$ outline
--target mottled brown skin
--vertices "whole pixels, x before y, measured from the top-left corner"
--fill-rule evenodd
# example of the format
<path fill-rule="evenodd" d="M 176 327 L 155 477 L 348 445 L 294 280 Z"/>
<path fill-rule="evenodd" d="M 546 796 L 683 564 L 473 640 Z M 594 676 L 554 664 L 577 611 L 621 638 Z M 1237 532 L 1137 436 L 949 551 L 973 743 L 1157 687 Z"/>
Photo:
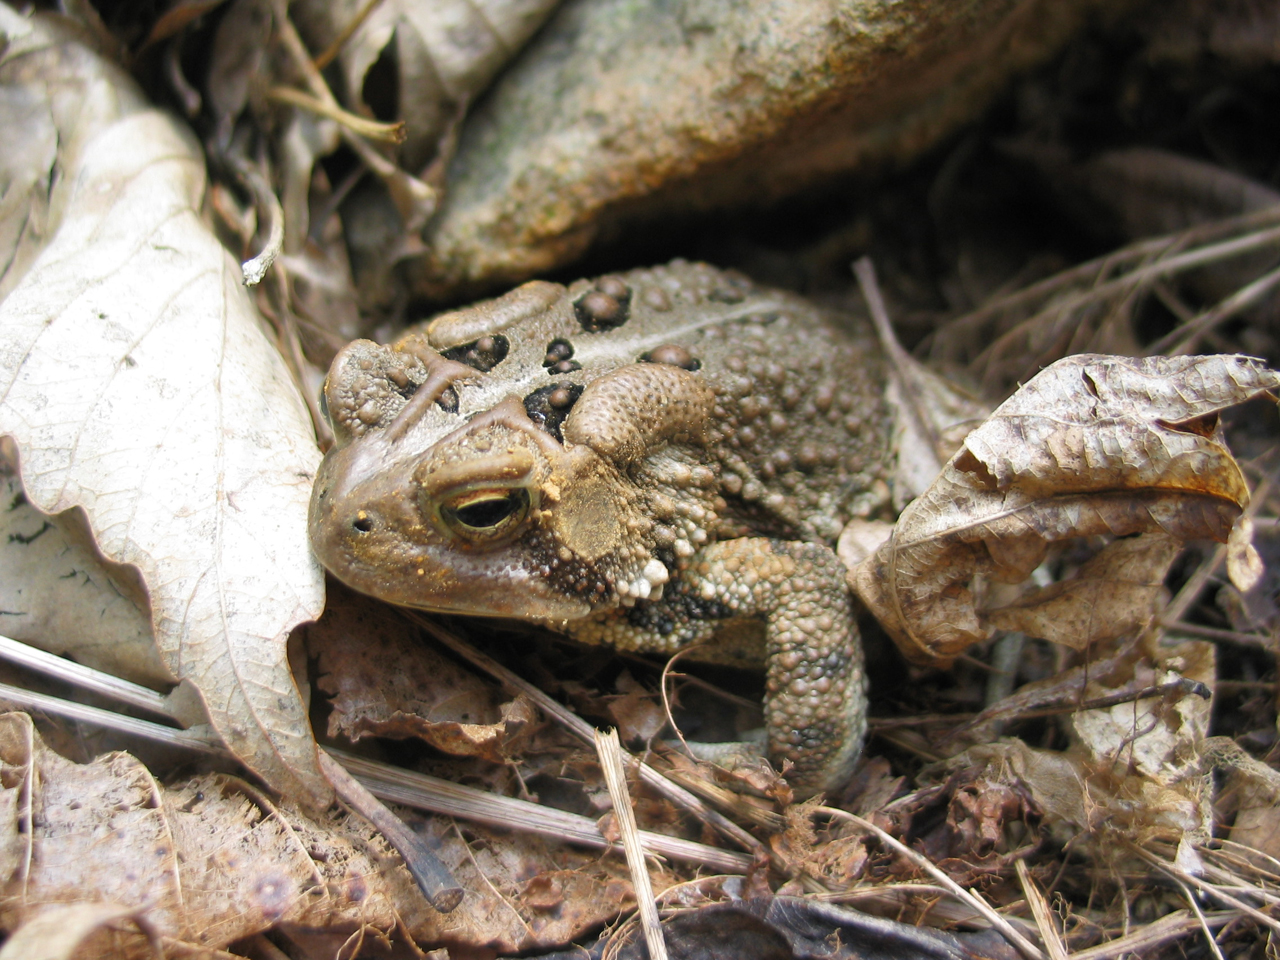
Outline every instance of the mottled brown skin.
<path fill-rule="evenodd" d="M 795 295 L 753 286 L 741 277 L 678 261 L 670 265 L 561 286 L 535 281 L 493 301 L 445 315 L 390 347 L 356 340 L 335 359 L 326 386 L 326 402 L 337 439 L 317 477 L 310 515 L 311 542 L 324 565 L 350 586 L 394 603 L 437 611 L 535 620 L 583 641 L 636 651 L 669 653 L 704 640 L 703 659 L 765 662 L 767 750 L 775 763 L 791 762 L 791 780 L 801 794 L 833 788 L 850 774 L 865 731 L 864 673 L 845 571 L 831 547 L 846 522 L 884 505 L 889 416 L 883 403 L 880 353 L 863 325 L 825 313 Z"/>

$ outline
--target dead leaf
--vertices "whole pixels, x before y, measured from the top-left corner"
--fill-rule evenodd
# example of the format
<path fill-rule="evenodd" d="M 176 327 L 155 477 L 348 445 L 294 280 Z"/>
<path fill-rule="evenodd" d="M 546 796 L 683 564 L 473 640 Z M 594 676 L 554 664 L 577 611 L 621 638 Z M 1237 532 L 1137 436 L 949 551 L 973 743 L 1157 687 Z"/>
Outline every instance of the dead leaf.
<path fill-rule="evenodd" d="M 931 488 L 902 513 L 892 537 L 849 575 L 852 586 L 912 661 L 928 665 L 946 664 L 970 645 L 991 636 L 992 625 L 978 595 L 983 578 L 1006 584 L 1022 582 L 1043 561 L 1050 543 L 1076 537 L 1160 532 L 1175 539 L 1224 539 L 1249 498 L 1244 479 L 1216 429 L 1219 411 L 1280 386 L 1280 378 L 1259 361 L 1244 357 L 1153 358 L 1133 359 L 1087 355 L 1060 360 L 1029 382 L 968 437 Z M 1042 597 L 1049 604 L 1080 606 L 1073 623 L 1090 631 L 1079 644 L 1122 633 L 1143 615 L 1142 597 L 1086 590 L 1076 594 L 1061 591 Z M 1029 626 L 1037 620 L 1026 600 L 1016 617 Z"/>
<path fill-rule="evenodd" d="M 373 115 L 377 112 L 371 105 L 395 104 L 406 125 L 407 138 L 399 150 L 403 166 L 414 173 L 434 157 L 442 133 L 465 105 L 475 100 L 507 61 L 516 54 L 555 8 L 559 0 L 446 0 L 382 0 L 367 11 L 367 0 L 306 0 L 290 4 L 290 13 L 316 57 L 323 57 L 352 23 L 360 24 L 336 52 L 347 91 L 346 105 L 358 114 Z M 371 71 L 383 61 L 394 65 L 395 77 L 371 76 Z"/>
<path fill-rule="evenodd" d="M 1248 593 L 1259 582 L 1266 571 L 1261 557 L 1253 544 L 1254 526 L 1252 519 L 1248 517 L 1243 517 L 1232 529 L 1228 540 L 1227 561 L 1227 571 L 1232 584 L 1242 593 Z"/>
<path fill-rule="evenodd" d="M 1139 845 L 1157 838 L 1176 843 L 1189 834 L 1205 837 L 1199 792 L 1204 780 L 1194 776 L 1176 786 L 1161 785 L 1139 775 L 1116 779 L 1109 768 L 1099 770 L 1080 755 L 1033 748 L 1018 739 L 1004 739 L 992 744 L 974 746 L 946 763 L 947 770 L 971 766 L 986 767 L 986 776 L 994 783 L 1008 784 L 1027 793 L 1043 815 L 1045 824 L 1064 840 L 1083 835 L 1096 847 L 1110 849 L 1109 858 L 1118 850 L 1117 837 Z"/>
<path fill-rule="evenodd" d="M 205 185 L 203 156 L 191 137 L 166 113 L 146 107 L 127 75 L 66 39 L 42 18 L 26 19 L 4 7 L 0 25 L 8 41 L 0 67 L 2 81 L 43 97 L 59 140 L 46 245 L 0 307 L 0 432 L 16 439 L 27 497 L 46 514 L 83 507 L 104 557 L 139 568 L 150 595 L 152 621 L 162 657 L 177 676 L 191 680 L 202 693 L 213 724 L 232 750 L 277 790 L 324 805 L 332 794 L 318 770 L 305 710 L 288 668 L 285 641 L 293 625 L 319 615 L 324 583 L 306 544 L 306 502 L 318 455 L 305 408 L 240 284 L 240 270 L 205 227 L 198 213 Z"/>
<path fill-rule="evenodd" d="M 162 690 L 178 682 L 159 657 L 152 631 L 149 605 L 135 568 L 105 561 L 95 549 L 82 512 L 74 510 L 52 515 L 43 514 L 29 504 L 16 476 L 0 474 L 0 499 L 6 506 L 0 514 L 0 609 L 5 611 L 2 627 L 5 635 L 125 679 Z"/>
<path fill-rule="evenodd" d="M 1257 850 L 1271 858 L 1280 857 L 1280 773 L 1246 753 L 1229 738 L 1219 737 L 1211 740 L 1205 754 L 1214 761 L 1215 766 L 1228 773 L 1220 799 L 1235 814 L 1229 837 L 1231 841 Z"/>
<path fill-rule="evenodd" d="M 648 745 L 667 726 L 667 713 L 659 697 L 634 678 L 630 671 L 624 670 L 619 676 L 615 684 L 618 694 L 608 700 L 607 707 L 609 715 L 617 725 L 620 738 L 627 743 L 640 742 Z"/>
<path fill-rule="evenodd" d="M 1020 631 L 1082 650 L 1098 639 L 1123 635 L 1145 626 L 1156 615 L 1159 603 L 1164 596 L 1164 579 L 1173 561 L 1181 551 L 1183 542 L 1158 532 L 1114 541 L 1084 564 L 1076 575 L 1032 592 L 1007 605 L 987 612 L 990 624 L 1000 629 Z"/>
<path fill-rule="evenodd" d="M 318 687 L 332 698 L 333 711 L 329 719 L 328 734 L 357 740 L 370 735 L 394 738 L 416 737 L 451 755 L 476 757 L 500 764 L 522 748 L 528 731 L 538 713 L 523 695 L 505 702 L 498 688 L 458 665 L 422 639 L 419 630 L 392 608 L 335 586 L 322 619 L 307 628 L 307 654 L 319 661 Z"/>
<path fill-rule="evenodd" d="M 154 934 L 140 917 L 142 911 L 108 902 L 81 902 L 43 910 L 10 934 L 0 952 L 0 960 L 73 960 L 95 955 L 132 955 L 138 951 L 138 943 L 131 944 L 132 950 L 117 944 L 98 944 L 94 935 L 121 936 L 110 925 L 122 921 L 134 921 L 151 940 L 150 956 L 163 958 L 162 948 Z M 88 942 L 92 939 L 96 940 L 92 946 Z"/>
<path fill-rule="evenodd" d="M 1148 697 L 1103 708 L 1084 710 L 1071 714 L 1071 727 L 1092 764 L 1111 763 L 1163 785 L 1181 783 L 1197 765 L 1199 746 L 1208 734 L 1211 699 L 1181 690 L 1166 697 Z M 1181 679 L 1201 683 L 1212 692 L 1216 677 L 1216 650 L 1211 643 L 1190 640 L 1172 645 L 1160 645 L 1151 651 L 1151 657 L 1129 657 L 1129 668 L 1109 682 L 1105 677 L 1091 681 L 1085 688 L 1084 699 L 1093 700 L 1132 686 L 1154 687 Z"/>
<path fill-rule="evenodd" d="M 1210 806 L 1211 783 L 1205 779 L 1204 752 L 1211 710 L 1210 700 L 1172 681 L 1187 679 L 1212 689 L 1216 671 L 1215 648 L 1202 640 L 1171 644 L 1131 645 L 1112 658 L 1071 672 L 1079 701 L 1097 701 L 1112 695 L 1161 688 L 1169 691 L 1163 696 L 1148 696 L 1070 713 L 1073 746 L 1062 752 L 1036 749 L 1014 738 L 972 747 L 941 765 L 947 771 L 965 771 L 967 782 L 990 781 L 966 807 L 991 810 L 977 818 L 975 840 L 997 838 L 981 829 L 982 822 L 1002 819 L 1001 812 L 984 801 L 986 795 L 996 796 L 1010 788 L 1032 799 L 1048 825 L 1065 839 L 1083 833 L 1104 852 L 1117 840 L 1140 845 L 1156 838 L 1187 846 L 1188 851 L 1210 839 L 1213 823 Z M 1055 688 L 1053 680 L 1039 685 L 1046 694 Z M 1031 698 L 1025 688 L 1009 700 Z"/>
<path fill-rule="evenodd" d="M 138 760 L 125 753 L 109 753 L 87 764 L 73 764 L 46 747 L 25 713 L 0 715 L 0 883 L 0 919 L 9 931 L 54 904 L 111 901 L 167 939 L 194 948 L 217 949 L 283 921 L 321 928 L 367 924 L 389 931 L 400 920 L 427 933 L 435 915 L 426 905 L 399 860 L 367 825 L 335 809 L 310 820 L 292 800 L 274 804 L 244 781 L 210 773 L 170 788 L 162 787 Z M 76 957 L 119 957 L 119 953 L 81 953 Z"/>

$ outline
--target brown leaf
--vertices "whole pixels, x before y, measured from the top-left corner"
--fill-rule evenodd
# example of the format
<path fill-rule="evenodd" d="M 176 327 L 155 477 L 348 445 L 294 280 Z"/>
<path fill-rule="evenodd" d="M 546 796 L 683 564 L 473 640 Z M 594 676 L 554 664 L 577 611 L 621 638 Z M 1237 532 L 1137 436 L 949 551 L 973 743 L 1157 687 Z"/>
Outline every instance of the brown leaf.
<path fill-rule="evenodd" d="M 1133 771 L 1163 785 L 1184 779 L 1189 758 L 1194 758 L 1208 733 L 1211 699 L 1182 690 L 1166 695 L 1079 711 L 1071 715 L 1072 731 L 1091 762 L 1100 765 L 1115 764 L 1118 771 Z M 1128 689 L 1133 685 L 1152 687 L 1182 680 L 1198 682 L 1211 691 L 1216 680 L 1215 646 L 1203 641 L 1186 641 L 1175 644 L 1164 643 L 1154 647 L 1154 660 L 1136 656 L 1126 658 L 1117 677 L 1092 679 L 1085 688 L 1083 699 L 1091 700 Z"/>
<path fill-rule="evenodd" d="M 331 955 L 352 930 L 407 931 L 420 943 L 449 943 L 508 954 L 559 945 L 614 917 L 629 895 L 621 858 L 601 859 L 597 851 L 572 851 L 539 837 L 471 827 L 465 839 L 448 818 L 436 818 L 421 826 L 429 843 L 466 890 L 461 906 L 446 915 L 429 908 L 398 857 L 365 821 L 335 808 L 311 815 L 287 798 L 275 801 L 244 781 L 214 773 L 165 788 L 130 754 L 112 753 L 85 764 L 73 763 L 46 747 L 26 713 L 0 715 L 0 929 L 12 930 L 53 903 L 111 900 L 164 936 L 170 952 L 216 950 L 280 924 L 339 933 Z M 81 952 L 77 956 L 119 958 L 119 952 Z M 531 884 L 535 902 L 520 900 L 526 884 Z M 552 890 L 564 898 L 557 910 Z"/>
<path fill-rule="evenodd" d="M 327 733 L 357 740 L 370 735 L 397 738 L 416 737 L 454 756 L 474 756 L 500 764 L 519 748 L 519 740 L 538 715 L 524 696 L 505 703 L 499 690 L 424 643 L 416 628 L 390 607 L 335 586 L 324 616 L 307 630 L 308 655 L 319 660 L 318 687 L 334 699 Z"/>
<path fill-rule="evenodd" d="M 141 942 L 100 944 L 96 935 L 105 935 L 104 939 L 118 933 L 109 926 L 123 920 L 138 922 L 141 911 L 107 902 L 80 902 L 46 909 L 26 922 L 9 936 L 0 952 L 0 960 L 81 960 L 93 956 L 163 956 L 158 940 L 153 941 L 151 951 L 141 947 Z M 144 939 L 136 936 L 131 940 L 140 941 Z M 144 932 L 152 933 L 145 925 Z"/>
<path fill-rule="evenodd" d="M 388 931 L 401 921 L 428 937 L 440 935 L 440 924 L 463 922 L 435 914 L 425 904 L 407 871 L 366 823 L 334 809 L 312 819 L 290 800 L 274 803 L 246 782 L 212 773 L 172 787 L 162 787 L 136 759 L 125 753 L 109 753 L 85 765 L 68 761 L 45 746 L 26 713 L 0 715 L 0 885 L 0 927 L 11 931 L 53 904 L 112 901 L 170 941 L 196 949 L 216 949 L 282 922 L 351 929 L 365 923 Z M 465 851 L 450 851 L 451 860 L 465 860 Z M 76 956 L 122 956 L 80 951 Z"/>
<path fill-rule="evenodd" d="M 1183 546 L 1181 540 L 1158 533 L 1114 541 L 1083 565 L 1075 576 L 1027 594 L 1010 604 L 988 611 L 988 621 L 999 629 L 1021 631 L 1030 635 L 1083 650 L 1096 640 L 1119 636 L 1146 625 L 1157 612 L 1157 605 L 1164 594 L 1163 579 Z"/>
<path fill-rule="evenodd" d="M 992 625 L 979 601 L 980 580 L 1021 583 L 1044 559 L 1050 543 L 1077 537 L 1159 533 L 1177 540 L 1225 539 L 1249 498 L 1243 476 L 1216 429 L 1219 411 L 1280 386 L 1280 378 L 1257 360 L 1244 357 L 1117 358 L 1087 355 L 1060 360 L 1029 382 L 968 437 L 931 488 L 903 512 L 891 538 L 849 574 L 851 584 L 911 660 L 927 665 L 947 663 L 970 645 L 991 636 Z M 1088 633 L 1075 639 L 1080 644 L 1124 632 L 1147 616 L 1150 582 L 1162 553 L 1152 544 L 1119 549 L 1145 553 L 1147 570 L 1132 590 L 1106 591 L 1097 583 L 1044 596 L 1043 602 L 1060 611 L 1074 606 L 1073 622 Z M 1038 621 L 1026 606 L 1011 618 L 1030 626 Z"/>
<path fill-rule="evenodd" d="M 1229 738 L 1217 737 L 1206 743 L 1205 756 L 1227 775 L 1223 790 L 1217 800 L 1224 814 L 1235 814 L 1229 837 L 1231 841 L 1253 848 L 1273 858 L 1280 856 L 1280 773 L 1248 754 Z"/>
<path fill-rule="evenodd" d="M 1254 526 L 1251 518 L 1243 517 L 1233 528 L 1228 540 L 1227 563 L 1228 576 L 1232 584 L 1242 593 L 1247 593 L 1257 585 L 1265 572 L 1265 567 L 1259 553 L 1253 544 Z"/>
<path fill-rule="evenodd" d="M 1008 739 L 972 748 L 948 762 L 948 769 L 974 765 L 986 767 L 984 776 L 994 783 L 1007 784 L 1028 795 L 1042 813 L 1047 827 L 1066 830 L 1067 835 L 1079 833 L 1106 844 L 1115 844 L 1119 837 L 1139 845 L 1157 838 L 1177 843 L 1187 836 L 1207 839 L 1202 811 L 1203 777 L 1191 776 L 1178 783 L 1168 784 L 1139 775 L 1114 777 L 1109 764 L 1101 770 L 1079 755 L 1033 748 L 1018 739 Z"/>

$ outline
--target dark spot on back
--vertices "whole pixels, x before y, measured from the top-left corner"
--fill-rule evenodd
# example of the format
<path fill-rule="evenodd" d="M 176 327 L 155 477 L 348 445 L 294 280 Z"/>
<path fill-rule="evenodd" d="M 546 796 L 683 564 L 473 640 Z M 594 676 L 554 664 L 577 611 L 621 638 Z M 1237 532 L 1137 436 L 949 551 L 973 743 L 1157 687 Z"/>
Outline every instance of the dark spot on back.
<path fill-rule="evenodd" d="M 561 426 L 584 389 L 581 385 L 569 383 L 557 382 L 535 391 L 526 396 L 523 402 L 527 413 L 532 421 L 558 441 L 562 441 Z"/>
<path fill-rule="evenodd" d="M 581 364 L 572 359 L 574 351 L 572 344 L 566 340 L 558 338 L 549 342 L 543 365 L 551 375 L 564 374 L 581 369 Z"/>
<path fill-rule="evenodd" d="M 449 413 L 457 413 L 459 404 L 458 394 L 453 386 L 448 386 L 442 391 L 441 395 L 436 402 L 437 406 Z"/>
<path fill-rule="evenodd" d="M 440 353 L 447 359 L 465 364 L 482 373 L 490 371 L 506 357 L 509 351 L 509 341 L 504 335 L 486 335 L 471 343 L 450 348 Z"/>

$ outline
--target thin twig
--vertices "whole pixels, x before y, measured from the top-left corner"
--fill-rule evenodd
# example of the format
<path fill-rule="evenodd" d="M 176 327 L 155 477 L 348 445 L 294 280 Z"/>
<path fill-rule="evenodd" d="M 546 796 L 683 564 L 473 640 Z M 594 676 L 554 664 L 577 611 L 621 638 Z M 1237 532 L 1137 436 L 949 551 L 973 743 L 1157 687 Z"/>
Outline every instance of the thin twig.
<path fill-rule="evenodd" d="M 1171 878 L 1192 886 L 1226 905 L 1241 911 L 1260 923 L 1272 929 L 1275 933 L 1280 934 L 1280 922 L 1267 914 L 1232 896 L 1217 886 L 1206 882 L 1164 861 L 1145 850 L 1136 846 L 1132 848 L 1137 855 Z"/>
<path fill-rule="evenodd" d="M 373 825 L 400 855 L 419 889 L 434 909 L 441 913 L 450 913 L 460 905 L 465 893 L 448 868 L 426 844 L 420 836 L 389 810 L 333 758 L 323 751 L 317 751 L 320 769 L 344 802 Z"/>
<path fill-rule="evenodd" d="M 1228 544 L 1218 544 L 1210 558 L 1201 564 L 1166 607 L 1160 618 L 1160 624 L 1166 628 L 1168 624 L 1181 621 L 1190 607 L 1198 598 L 1210 578 L 1226 558 Z M 1269 475 L 1263 479 L 1254 492 L 1243 514 L 1244 517 L 1252 517 L 1259 505 L 1265 502 L 1273 485 L 1273 478 Z"/>
<path fill-rule="evenodd" d="M 1221 951 L 1212 932 L 1209 927 L 1204 915 L 1191 891 L 1184 883 L 1177 881 L 1177 885 L 1182 893 L 1185 900 L 1194 914 L 1199 924 L 1205 939 L 1216 960 L 1226 960 Z"/>
<path fill-rule="evenodd" d="M 1271 207 L 1192 227 L 1175 233 L 1142 240 L 1051 276 L 987 304 L 957 319 L 954 323 L 971 325 L 1046 299 L 1055 293 L 1090 277 L 1094 278 L 1093 288 L 1110 273 L 1124 269 L 1134 261 L 1154 261 L 1174 250 L 1211 241 L 1216 237 L 1238 234 L 1268 226 L 1280 219 L 1280 207 Z"/>
<path fill-rule="evenodd" d="M 346 126 L 339 124 L 339 131 L 344 141 L 368 168 L 383 180 L 402 220 L 402 231 L 406 236 L 417 232 L 435 210 L 438 195 L 435 189 L 401 169 L 381 154 L 367 140 Z M 303 77 L 313 97 L 334 108 L 341 109 L 288 16 L 285 0 L 275 0 L 277 9 L 277 30 L 284 50 Z"/>
<path fill-rule="evenodd" d="M 280 201 L 265 178 L 251 162 L 233 151 L 229 150 L 222 154 L 222 158 L 252 191 L 256 206 L 266 218 L 268 235 L 262 249 L 256 257 L 242 263 L 243 280 L 246 286 L 253 286 L 259 283 L 275 261 L 283 246 L 284 234 L 284 214 Z"/>
<path fill-rule="evenodd" d="M 941 472 L 944 460 L 939 456 L 940 438 L 931 419 L 921 407 L 922 398 L 916 382 L 919 378 L 915 370 L 916 361 L 904 350 L 898 341 L 877 282 L 874 266 L 869 257 L 864 256 L 855 261 L 852 268 L 867 306 L 883 352 L 889 360 L 902 397 L 902 405 L 920 437 L 924 438 L 934 459 L 931 465 L 934 472 Z"/>
<path fill-rule="evenodd" d="M 1133 934 L 1115 939 L 1071 954 L 1069 960 L 1116 960 L 1123 957 L 1138 957 L 1152 955 L 1159 947 L 1176 940 L 1181 940 L 1201 927 L 1196 918 L 1186 911 L 1176 911 L 1145 925 Z M 1206 918 L 1206 924 L 1222 926 L 1235 916 L 1221 914 Z"/>
<path fill-rule="evenodd" d="M 1052 316 L 1065 316 L 1127 290 L 1169 275 L 1266 247 L 1280 242 L 1280 227 L 1273 227 L 1204 246 L 1138 267 L 1130 272 L 1046 308 L 998 338 L 974 359 L 972 366 L 976 370 L 989 363 L 1016 335 Z"/>
<path fill-rule="evenodd" d="M 327 752 L 349 770 L 379 799 L 439 814 L 550 837 L 595 848 L 608 849 L 614 847 L 601 833 L 592 819 L 521 800 L 488 793 L 328 748 Z M 0 683 L 0 699 L 33 710 L 101 727 L 167 746 L 234 760 L 220 742 L 200 730 L 183 730 Z M 138 685 L 10 641 L 0 644 L 0 655 L 79 687 L 165 715 L 179 723 L 190 722 L 190 713 L 172 693 L 167 698 Z M 754 862 L 751 856 L 673 837 L 640 831 L 645 848 L 653 854 L 697 864 L 725 873 L 744 874 Z M 15 658 L 12 647 L 24 648 Z"/>
<path fill-rule="evenodd" d="M 1176 328 L 1147 348 L 1148 355 L 1182 355 L 1192 352 L 1200 338 L 1243 310 L 1258 302 L 1280 282 L 1280 267 L 1241 288 L 1211 308 Z"/>
<path fill-rule="evenodd" d="M 43 712 L 75 721 L 88 723 L 170 746 L 220 757 L 232 757 L 225 747 L 201 735 L 126 716 L 91 706 L 72 702 L 5 684 L 0 684 L 0 700 L 16 704 L 26 710 Z"/>
<path fill-rule="evenodd" d="M 406 139 L 405 121 L 389 123 L 369 119 L 350 112 L 336 104 L 288 86 L 276 85 L 267 90 L 268 98 L 277 102 L 301 108 L 336 122 L 355 133 L 367 139 L 399 145 Z"/>
<path fill-rule="evenodd" d="M 664 665 L 660 678 L 659 690 L 667 723 L 672 729 L 689 757 L 697 760 L 682 731 L 674 718 L 667 690 L 667 681 L 672 675 L 672 669 L 678 660 L 701 645 L 697 644 L 676 652 Z"/>
<path fill-rule="evenodd" d="M 0 658 L 121 703 L 172 718 L 170 703 L 165 696 L 149 688 L 82 665 L 4 636 L 0 636 Z"/>
<path fill-rule="evenodd" d="M 438 778 L 356 756 L 334 748 L 326 750 L 377 796 L 386 801 L 491 826 L 532 833 L 597 849 L 612 850 L 618 847 L 602 835 L 595 821 L 589 818 L 515 798 L 500 796 Z M 640 831 L 643 847 L 651 854 L 701 865 L 718 872 L 744 874 L 754 862 L 750 856 L 675 837 Z"/>
<path fill-rule="evenodd" d="M 1259 647 L 1270 650 L 1275 644 L 1274 638 L 1261 634 L 1252 634 L 1203 626 L 1182 620 L 1163 623 L 1166 630 L 1217 641 L 1233 643 L 1249 647 Z"/>

